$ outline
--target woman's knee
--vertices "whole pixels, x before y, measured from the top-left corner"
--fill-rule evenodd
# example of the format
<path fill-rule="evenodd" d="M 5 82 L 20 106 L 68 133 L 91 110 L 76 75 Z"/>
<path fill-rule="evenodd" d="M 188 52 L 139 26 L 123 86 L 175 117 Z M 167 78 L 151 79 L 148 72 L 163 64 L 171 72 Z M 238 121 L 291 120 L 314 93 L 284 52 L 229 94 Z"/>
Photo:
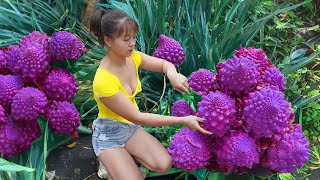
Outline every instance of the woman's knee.
<path fill-rule="evenodd" d="M 154 171 L 156 171 L 158 173 L 167 173 L 170 169 L 172 166 L 172 160 L 170 156 L 166 156 L 168 157 L 162 158 L 157 162 L 159 163 L 156 163 L 154 169 L 155 167 Z"/>
<path fill-rule="evenodd" d="M 120 179 L 140 180 L 144 179 L 136 164 L 134 160 L 131 156 L 126 150 L 125 148 L 112 148 L 108 149 L 103 149 L 100 154 L 98 158 L 103 164 L 108 172 L 109 177 L 110 177 L 115 180 Z M 123 173 L 123 169 L 125 166 L 126 172 L 127 173 Z"/>

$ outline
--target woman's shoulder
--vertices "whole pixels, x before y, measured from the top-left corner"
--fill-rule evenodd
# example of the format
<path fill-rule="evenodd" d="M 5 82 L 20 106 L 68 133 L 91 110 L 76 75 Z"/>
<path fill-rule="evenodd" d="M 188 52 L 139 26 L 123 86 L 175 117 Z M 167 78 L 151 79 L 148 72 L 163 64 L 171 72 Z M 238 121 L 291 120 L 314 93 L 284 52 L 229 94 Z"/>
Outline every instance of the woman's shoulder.
<path fill-rule="evenodd" d="M 119 81 L 111 74 L 106 70 L 102 69 L 104 68 L 99 67 L 96 72 L 93 82 L 92 89 L 93 87 L 93 93 L 95 96 L 99 96 L 108 97 L 118 92 L 120 89 Z"/>
<path fill-rule="evenodd" d="M 115 84 L 117 79 L 113 77 L 113 75 L 107 71 L 107 70 L 100 67 L 98 67 L 95 74 L 93 82 L 93 84 L 102 83 L 110 83 L 115 82 Z"/>
<path fill-rule="evenodd" d="M 137 67 L 139 67 L 141 63 L 142 59 L 140 52 L 136 50 L 134 50 L 131 55 L 132 60 L 136 63 Z"/>

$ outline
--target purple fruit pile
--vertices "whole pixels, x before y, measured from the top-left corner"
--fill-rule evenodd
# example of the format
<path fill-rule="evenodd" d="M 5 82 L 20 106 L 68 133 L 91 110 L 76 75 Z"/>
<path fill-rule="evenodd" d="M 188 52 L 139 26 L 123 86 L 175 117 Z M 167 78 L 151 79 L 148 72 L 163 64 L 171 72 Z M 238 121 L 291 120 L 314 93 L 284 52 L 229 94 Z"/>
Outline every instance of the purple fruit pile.
<path fill-rule="evenodd" d="M 181 116 L 196 115 L 204 120 L 202 127 L 214 134 L 210 136 L 184 128 L 174 135 L 169 147 L 168 151 L 172 158 L 174 166 L 182 169 L 186 171 L 192 171 L 203 168 L 228 174 L 232 173 L 259 172 L 279 173 L 293 172 L 302 167 L 308 159 L 310 153 L 309 144 L 305 136 L 303 135 L 301 126 L 297 124 L 293 124 L 294 120 L 294 113 L 290 103 L 286 101 L 284 94 L 281 92 L 285 90 L 285 76 L 271 62 L 262 49 L 240 47 L 235 54 L 233 58 L 217 64 L 217 73 L 215 74 L 208 70 L 201 69 L 191 74 L 188 81 L 192 90 L 202 97 L 202 101 L 197 102 L 197 112 L 191 111 L 191 108 L 186 101 L 179 100 L 172 107 L 173 116 Z"/>
<path fill-rule="evenodd" d="M 79 112 L 71 102 L 72 98 L 76 95 L 77 88 L 77 84 L 73 74 L 62 68 L 53 67 L 51 63 L 78 59 L 81 55 L 85 53 L 85 46 L 74 34 L 63 31 L 56 32 L 50 37 L 43 33 L 35 31 L 22 38 L 20 45 L 12 45 L 6 48 L 0 49 L 0 152 L 7 159 L 19 155 L 30 147 L 33 141 L 42 135 L 38 122 L 38 118 L 42 116 L 48 120 L 49 127 L 54 133 L 63 134 L 71 134 L 81 125 Z"/>

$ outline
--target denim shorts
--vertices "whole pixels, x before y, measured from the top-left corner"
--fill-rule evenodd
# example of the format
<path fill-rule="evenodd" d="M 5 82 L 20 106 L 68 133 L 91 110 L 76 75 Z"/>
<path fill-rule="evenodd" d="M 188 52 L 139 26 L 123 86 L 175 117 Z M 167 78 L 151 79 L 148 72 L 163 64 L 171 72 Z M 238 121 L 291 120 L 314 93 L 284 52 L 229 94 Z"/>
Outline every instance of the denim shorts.
<path fill-rule="evenodd" d="M 115 120 L 104 118 L 97 118 L 93 123 L 92 127 L 93 131 L 92 138 L 92 143 L 94 151 L 97 157 L 98 156 L 99 156 L 102 149 L 105 149 L 117 147 L 124 147 L 126 142 L 133 136 L 134 132 L 140 128 L 142 128 L 140 125 L 132 124 L 125 123 L 117 120 Z"/>

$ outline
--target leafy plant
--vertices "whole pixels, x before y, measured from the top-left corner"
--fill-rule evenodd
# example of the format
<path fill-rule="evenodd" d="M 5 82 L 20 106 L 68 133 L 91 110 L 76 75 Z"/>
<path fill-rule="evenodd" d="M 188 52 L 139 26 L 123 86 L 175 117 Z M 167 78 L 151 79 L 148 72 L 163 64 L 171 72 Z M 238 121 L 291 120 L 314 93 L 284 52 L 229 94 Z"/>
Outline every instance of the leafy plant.
<path fill-rule="evenodd" d="M 64 1 L 58 0 L 60 1 L 45 0 L 47 1 L 37 0 L 33 1 L 21 0 L 5 0 L 0 2 L 0 11 L 1 9 L 0 18 L 0 47 L 16 44 L 20 41 L 22 37 L 31 32 L 35 30 L 46 33 L 50 35 L 54 32 L 64 29 L 69 31 L 74 32 L 75 27 L 81 27 L 81 24 L 79 20 L 82 14 L 83 9 L 85 6 L 85 2 L 78 0 L 74 1 L 70 0 Z"/>

